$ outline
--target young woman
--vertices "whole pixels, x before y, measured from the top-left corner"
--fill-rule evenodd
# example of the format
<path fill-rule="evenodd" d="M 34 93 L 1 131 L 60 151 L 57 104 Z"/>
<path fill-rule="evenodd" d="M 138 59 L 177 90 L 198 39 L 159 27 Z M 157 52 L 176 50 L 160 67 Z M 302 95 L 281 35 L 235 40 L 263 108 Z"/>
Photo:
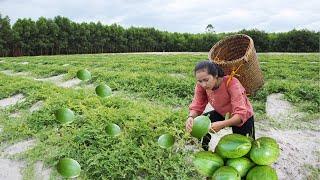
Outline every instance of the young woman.
<path fill-rule="evenodd" d="M 226 127 L 232 127 L 233 134 L 234 133 L 245 135 L 249 134 L 251 137 L 255 138 L 254 126 L 253 109 L 251 104 L 248 99 L 244 88 L 239 81 L 239 80 L 234 77 L 224 76 L 224 73 L 222 69 L 210 61 L 203 61 L 196 64 L 194 71 L 197 83 L 196 83 L 193 100 L 189 107 L 189 115 L 186 124 L 186 130 L 191 132 L 194 118 L 202 114 L 207 104 L 210 103 L 214 110 L 203 115 L 210 115 L 211 123 L 210 131 L 217 132 Z M 207 151 L 211 136 L 209 133 L 203 138 L 202 145 L 203 149 Z M 226 113 L 230 113 L 230 119 L 225 119 Z"/>

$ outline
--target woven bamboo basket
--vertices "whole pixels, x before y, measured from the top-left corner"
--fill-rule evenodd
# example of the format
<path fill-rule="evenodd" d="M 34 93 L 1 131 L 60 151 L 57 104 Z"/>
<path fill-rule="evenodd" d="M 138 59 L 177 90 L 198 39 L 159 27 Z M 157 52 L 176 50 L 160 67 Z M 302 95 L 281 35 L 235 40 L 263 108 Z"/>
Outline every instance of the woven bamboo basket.
<path fill-rule="evenodd" d="M 253 95 L 259 88 L 263 86 L 264 80 L 260 67 L 253 40 L 248 35 L 240 34 L 229 36 L 221 40 L 214 45 L 209 52 L 208 58 L 219 66 L 224 70 L 225 75 L 231 75 L 232 71 L 237 70 L 235 76 L 239 80 L 246 90 L 247 94 Z"/>

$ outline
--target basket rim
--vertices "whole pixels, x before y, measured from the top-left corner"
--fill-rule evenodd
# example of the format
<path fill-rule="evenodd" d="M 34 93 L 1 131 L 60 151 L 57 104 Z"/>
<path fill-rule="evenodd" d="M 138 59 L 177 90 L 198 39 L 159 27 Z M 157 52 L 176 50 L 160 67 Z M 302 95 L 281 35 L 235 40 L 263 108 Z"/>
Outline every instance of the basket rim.
<path fill-rule="evenodd" d="M 235 34 L 226 37 L 217 42 L 210 50 L 208 54 L 208 58 L 215 63 L 220 65 L 224 65 L 235 64 L 241 62 L 243 58 L 245 62 L 247 62 L 249 61 L 247 57 L 248 52 L 249 50 L 254 48 L 254 43 L 251 37 L 245 34 Z M 244 37 L 248 39 L 249 39 L 249 44 L 247 48 L 244 56 L 242 56 L 239 58 L 232 61 L 220 61 L 216 62 L 215 60 L 211 58 L 211 54 L 212 54 L 215 48 L 226 41 L 229 41 L 227 40 L 231 39 L 237 37 Z"/>

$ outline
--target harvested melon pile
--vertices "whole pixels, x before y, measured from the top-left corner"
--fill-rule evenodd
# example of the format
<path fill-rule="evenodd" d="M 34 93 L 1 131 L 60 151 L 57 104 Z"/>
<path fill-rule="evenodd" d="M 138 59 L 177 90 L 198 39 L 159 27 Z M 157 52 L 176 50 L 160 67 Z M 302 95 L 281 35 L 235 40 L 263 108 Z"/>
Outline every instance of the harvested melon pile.
<path fill-rule="evenodd" d="M 253 180 L 278 180 L 276 170 L 271 167 L 271 166 L 278 158 L 280 154 L 279 146 L 275 140 L 269 137 L 261 137 L 255 140 L 250 137 L 248 137 L 238 134 L 229 134 L 222 137 L 215 148 L 215 152 L 205 151 L 201 151 L 196 153 L 193 159 L 193 163 L 198 172 L 203 176 L 210 177 L 215 180 L 222 179 L 238 180 L 242 179 Z"/>

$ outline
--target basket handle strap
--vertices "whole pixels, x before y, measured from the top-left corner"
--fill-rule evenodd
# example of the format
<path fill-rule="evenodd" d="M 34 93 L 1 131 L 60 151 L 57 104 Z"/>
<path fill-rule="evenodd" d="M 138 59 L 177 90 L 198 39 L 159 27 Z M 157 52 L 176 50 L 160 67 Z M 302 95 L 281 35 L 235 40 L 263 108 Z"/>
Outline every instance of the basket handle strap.
<path fill-rule="evenodd" d="M 230 83 L 230 82 L 232 79 L 232 77 L 236 75 L 237 76 L 241 76 L 238 74 L 236 74 L 237 72 L 243 64 L 243 63 L 239 65 L 237 69 L 233 69 L 227 80 L 226 86 L 228 90 L 228 87 Z M 251 94 L 247 93 L 245 94 L 248 96 Z"/>
<path fill-rule="evenodd" d="M 243 64 L 242 62 L 238 67 L 237 69 L 233 69 L 229 77 L 228 78 L 227 83 L 227 87 L 228 87 L 230 82 L 232 79 L 232 77 L 237 76 L 241 76 L 238 74 L 236 74 L 237 72 Z"/>

